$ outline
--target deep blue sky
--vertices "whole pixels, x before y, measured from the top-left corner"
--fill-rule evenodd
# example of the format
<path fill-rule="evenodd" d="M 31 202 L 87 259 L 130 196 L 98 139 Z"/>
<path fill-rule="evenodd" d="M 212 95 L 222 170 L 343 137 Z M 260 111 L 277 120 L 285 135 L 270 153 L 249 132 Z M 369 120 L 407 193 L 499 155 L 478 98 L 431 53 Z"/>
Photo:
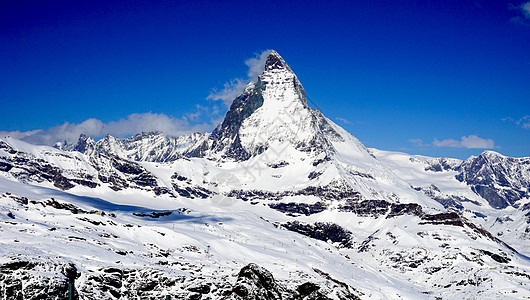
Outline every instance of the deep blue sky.
<path fill-rule="evenodd" d="M 219 107 L 221 116 L 226 110 L 222 103 L 205 99 L 214 88 L 222 89 L 225 82 L 238 78 L 246 78 L 245 60 L 266 49 L 276 49 L 295 71 L 313 102 L 331 119 L 352 133 L 369 147 L 419 154 L 465 158 L 472 154 L 479 154 L 493 142 L 495 151 L 512 156 L 530 156 L 530 116 L 530 87 L 530 16 L 521 8 L 525 1 L 266 1 L 259 3 L 252 1 L 52 1 L 0 1 L 0 97 L 2 105 L 0 131 L 47 129 L 67 122 L 75 125 L 93 117 L 104 123 L 117 121 L 135 113 L 162 114 L 178 120 L 183 127 L 206 123 L 205 129 L 217 118 L 214 107 Z M 182 117 L 197 112 L 197 104 L 204 108 L 199 118 L 182 123 Z M 486 145 L 461 143 L 461 137 L 477 136 Z"/>

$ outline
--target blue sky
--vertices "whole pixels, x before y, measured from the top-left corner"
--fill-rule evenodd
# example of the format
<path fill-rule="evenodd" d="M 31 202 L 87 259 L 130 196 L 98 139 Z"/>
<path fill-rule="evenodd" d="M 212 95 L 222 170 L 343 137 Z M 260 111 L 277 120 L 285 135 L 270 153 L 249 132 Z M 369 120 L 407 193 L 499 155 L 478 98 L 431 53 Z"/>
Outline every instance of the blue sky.
<path fill-rule="evenodd" d="M 125 136 L 144 130 L 161 129 L 171 134 L 211 130 L 228 110 L 224 102 L 207 99 L 211 93 L 221 91 L 227 83 L 248 80 L 248 68 L 245 61 L 268 49 L 276 49 L 297 74 L 311 100 L 324 114 L 359 138 L 366 146 L 418 154 L 464 158 L 479 154 L 487 148 L 512 156 L 530 156 L 530 1 L 519 1 L 261 1 L 44 1 L 0 1 L 0 98 L 2 102 L 1 133 L 20 137 L 32 142 L 51 143 L 59 139 L 71 139 L 84 131 L 96 137 L 106 133 Z"/>

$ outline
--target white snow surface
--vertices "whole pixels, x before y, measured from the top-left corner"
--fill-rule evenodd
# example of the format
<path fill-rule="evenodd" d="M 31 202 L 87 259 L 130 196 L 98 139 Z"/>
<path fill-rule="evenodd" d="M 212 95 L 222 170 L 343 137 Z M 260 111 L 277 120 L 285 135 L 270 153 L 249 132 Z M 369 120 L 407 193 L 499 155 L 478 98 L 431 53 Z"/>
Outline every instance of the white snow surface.
<path fill-rule="evenodd" d="M 374 250 L 366 252 L 342 248 L 275 227 L 272 223 L 285 221 L 289 218 L 264 206 L 233 200 L 228 207 L 213 199 L 197 200 L 155 198 L 133 192 L 109 192 L 96 197 L 79 196 L 53 189 L 19 183 L 0 177 L 0 201 L 3 212 L 0 216 L 2 234 L 0 238 L 0 258 L 2 262 L 24 258 L 34 261 L 51 259 L 57 262 L 74 262 L 82 274 L 77 284 L 82 286 L 89 271 L 103 267 L 132 268 L 151 267 L 170 274 L 189 276 L 202 276 L 212 282 L 224 277 L 229 278 L 243 266 L 252 262 L 264 267 L 273 273 L 277 279 L 291 286 L 309 279 L 326 284 L 312 268 L 317 268 L 356 288 L 363 299 L 428 299 L 436 296 L 466 298 L 470 297 L 515 299 L 529 295 L 528 280 L 505 275 L 512 270 L 529 273 L 530 269 L 529 259 L 508 253 L 513 261 L 507 266 L 490 261 L 480 268 L 477 263 L 458 258 L 473 253 L 477 256 L 478 248 L 506 252 L 500 246 L 477 235 L 452 226 L 443 229 L 433 225 L 417 225 L 413 217 L 405 216 L 388 220 L 359 217 L 351 214 L 329 211 L 324 214 L 307 217 L 304 221 L 335 221 L 352 230 L 356 245 L 360 245 L 369 236 L 375 237 Z M 73 204 L 86 211 L 99 210 L 107 214 L 72 214 L 66 211 L 38 204 L 52 198 L 63 203 Z M 153 206 L 174 212 L 171 216 L 154 219 L 136 216 L 131 213 L 153 212 Z M 457 283 L 468 278 L 484 278 L 485 282 L 468 288 L 458 288 Z M 24 207 L 12 199 L 21 195 L 37 203 Z M 427 261 L 418 269 L 407 267 L 411 262 L 427 257 Z M 423 274 L 424 269 L 443 267 L 435 276 Z M 193 271 L 169 266 L 178 261 L 180 265 L 195 266 Z M 137 205 L 124 205 L 123 199 L 133 195 Z M 448 251 L 442 251 L 443 247 L 444 242 L 451 245 Z M 452 288 L 441 288 L 434 285 L 452 285 Z M 160 253 L 170 253 L 164 257 L 155 257 Z M 12 212 L 14 219 L 8 217 L 5 212 Z M 104 224 L 95 225 L 87 220 Z M 170 263 L 159 265 L 160 260 Z M 467 238 L 470 233 L 475 239 Z"/>

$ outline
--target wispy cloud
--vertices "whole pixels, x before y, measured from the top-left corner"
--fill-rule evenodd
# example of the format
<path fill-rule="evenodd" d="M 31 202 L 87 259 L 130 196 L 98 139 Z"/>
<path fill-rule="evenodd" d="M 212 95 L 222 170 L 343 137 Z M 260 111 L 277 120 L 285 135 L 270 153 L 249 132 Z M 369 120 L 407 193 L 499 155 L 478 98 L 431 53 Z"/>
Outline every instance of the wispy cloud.
<path fill-rule="evenodd" d="M 504 121 L 512 122 L 521 127 L 525 129 L 530 129 L 530 115 L 525 115 L 525 116 L 519 119 L 514 119 L 510 117 L 508 117 L 501 120 Z"/>
<path fill-rule="evenodd" d="M 528 115 L 519 120 L 518 125 L 519 125 L 523 128 L 526 129 L 530 129 L 530 115 Z"/>
<path fill-rule="evenodd" d="M 219 90 L 213 89 L 209 96 L 205 99 L 218 101 L 222 101 L 225 106 L 229 107 L 235 98 L 241 94 L 244 90 L 248 83 L 249 82 L 239 78 L 235 79 L 225 83 L 223 89 Z"/>
<path fill-rule="evenodd" d="M 246 60 L 245 63 L 249 69 L 248 70 L 247 74 L 248 78 L 252 81 L 256 81 L 258 76 L 262 74 L 265 69 L 265 65 L 267 57 L 270 55 L 273 50 L 269 49 L 269 50 L 262 51 L 264 52 L 257 54 L 256 52 L 255 57 Z"/>
<path fill-rule="evenodd" d="M 218 90 L 214 89 L 206 99 L 211 100 L 222 101 L 226 107 L 229 107 L 234 99 L 242 93 L 249 82 L 256 82 L 258 77 L 264 70 L 266 59 L 273 50 L 266 50 L 262 52 L 255 54 L 255 57 L 245 60 L 245 64 L 247 65 L 248 69 L 247 74 L 247 78 L 237 78 L 225 83 L 222 89 Z"/>
<path fill-rule="evenodd" d="M 336 117 L 335 119 L 345 124 L 350 124 L 352 123 L 348 120 L 344 118 L 340 117 Z"/>
<path fill-rule="evenodd" d="M 43 130 L 42 129 L 23 132 L 19 131 L 0 131 L 0 136 L 10 136 L 35 144 L 51 145 L 57 142 L 62 141 L 75 142 L 81 133 L 95 138 L 101 137 L 107 134 L 114 136 L 128 136 L 145 131 L 160 131 L 171 136 L 179 136 L 185 134 L 196 132 L 205 132 L 214 128 L 215 124 L 218 120 L 212 120 L 208 123 L 196 124 L 191 124 L 187 117 L 177 118 L 171 117 L 164 114 L 150 113 L 135 113 L 117 121 L 113 121 L 106 123 L 94 118 L 90 118 L 79 124 L 66 122 L 64 124 Z"/>
<path fill-rule="evenodd" d="M 437 147 L 449 147 L 457 148 L 480 149 L 490 149 L 495 148 L 495 144 L 493 140 L 489 139 L 481 138 L 475 135 L 469 135 L 467 136 L 463 136 L 460 140 L 450 139 L 446 139 L 442 140 L 434 139 L 433 145 Z"/>
<path fill-rule="evenodd" d="M 530 26 L 530 1 L 528 1 L 516 6 L 511 4 L 509 7 L 510 10 L 515 10 L 518 14 L 518 15 L 511 18 L 510 21 L 517 24 L 521 24 Z"/>

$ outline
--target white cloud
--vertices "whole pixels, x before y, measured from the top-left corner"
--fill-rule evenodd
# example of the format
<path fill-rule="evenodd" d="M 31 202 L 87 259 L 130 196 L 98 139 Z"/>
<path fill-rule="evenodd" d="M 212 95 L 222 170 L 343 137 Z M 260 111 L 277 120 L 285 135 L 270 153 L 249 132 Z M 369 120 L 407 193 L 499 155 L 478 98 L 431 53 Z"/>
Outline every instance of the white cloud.
<path fill-rule="evenodd" d="M 255 54 L 254 58 L 247 59 L 245 62 L 249 69 L 247 73 L 248 78 L 252 81 L 256 81 L 258 76 L 262 74 L 265 69 L 265 65 L 267 57 L 270 55 L 273 50 L 268 49 L 270 50 L 266 50 L 259 54 Z"/>
<path fill-rule="evenodd" d="M 78 139 L 80 134 L 84 134 L 96 138 L 109 134 L 109 135 L 121 137 L 128 136 L 142 132 L 155 131 L 160 131 L 171 136 L 179 136 L 185 134 L 196 132 L 205 132 L 213 129 L 217 120 L 213 120 L 209 123 L 195 124 L 190 124 L 187 117 L 179 118 L 175 118 L 162 114 L 150 113 L 135 113 L 117 121 L 113 121 L 106 123 L 94 118 L 88 119 L 79 124 L 66 122 L 61 125 L 49 128 L 45 130 L 36 130 L 24 132 L 16 131 L 0 131 L 0 136 L 10 136 L 35 144 L 53 145 L 56 142 L 63 141 L 74 142 Z"/>
<path fill-rule="evenodd" d="M 225 83 L 223 89 L 219 91 L 214 89 L 206 99 L 211 100 L 219 100 L 224 103 L 226 107 L 230 107 L 233 100 L 243 92 L 248 83 L 242 79 L 237 78 L 229 82 Z"/>
<path fill-rule="evenodd" d="M 23 139 L 29 136 L 32 136 L 40 133 L 44 131 L 40 129 L 36 129 L 38 130 L 25 131 L 25 132 L 17 130 L 15 131 L 0 131 L 0 137 L 10 136 L 11 137 L 18 139 Z"/>
<path fill-rule="evenodd" d="M 530 17 L 530 1 L 522 4 L 521 5 L 521 9 L 523 14 L 525 18 L 529 19 Z"/>
<path fill-rule="evenodd" d="M 530 115 L 527 115 L 516 121 L 516 124 L 520 126 L 525 129 L 530 129 Z"/>
<path fill-rule="evenodd" d="M 433 145 L 437 147 L 446 147 L 465 148 L 472 149 L 470 148 L 485 149 L 491 149 L 496 147 L 492 139 L 487 139 L 481 138 L 475 135 L 470 135 L 468 136 L 463 136 L 460 141 L 453 139 L 449 139 L 441 140 L 434 139 Z"/>
<path fill-rule="evenodd" d="M 340 117 L 336 117 L 335 119 L 345 124 L 350 124 L 352 123 L 348 120 L 344 118 Z"/>
<path fill-rule="evenodd" d="M 206 99 L 211 100 L 219 100 L 223 102 L 228 108 L 234 99 L 242 93 L 249 82 L 256 82 L 258 77 L 264 70 L 266 59 L 273 50 L 266 50 L 261 53 L 255 55 L 255 57 L 245 60 L 245 64 L 247 65 L 248 69 L 247 74 L 247 78 L 237 78 L 225 83 L 222 90 L 218 91 L 214 89 Z"/>
<path fill-rule="evenodd" d="M 510 20 L 514 23 L 526 25 L 530 25 L 530 1 L 528 1 L 523 3 L 518 6 L 511 5 L 510 4 L 509 9 L 517 11 L 520 15 L 511 18 Z"/>

